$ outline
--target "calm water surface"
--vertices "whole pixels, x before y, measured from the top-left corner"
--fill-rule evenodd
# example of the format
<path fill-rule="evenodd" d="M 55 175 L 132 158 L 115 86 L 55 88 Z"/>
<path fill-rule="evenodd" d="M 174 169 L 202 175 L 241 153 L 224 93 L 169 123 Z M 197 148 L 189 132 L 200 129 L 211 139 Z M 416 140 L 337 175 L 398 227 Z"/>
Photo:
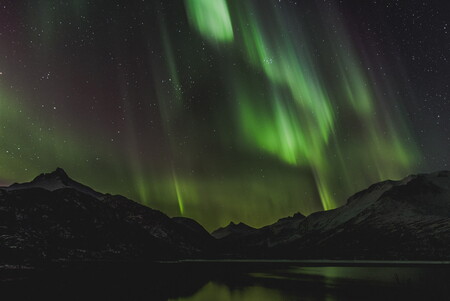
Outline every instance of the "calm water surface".
<path fill-rule="evenodd" d="M 268 268 L 267 272 L 262 271 L 238 273 L 233 277 L 211 280 L 196 292 L 190 296 L 168 299 L 174 301 L 190 301 L 211 300 L 222 301 L 239 300 L 258 301 L 271 300 L 275 301 L 282 300 L 322 300 L 326 301 L 345 300 L 448 300 L 450 291 L 448 287 L 450 283 L 450 268 L 442 266 L 382 266 L 378 267 L 370 266 L 328 266 L 304 267 L 295 265 L 284 268 Z"/>
<path fill-rule="evenodd" d="M 98 300 L 195 301 L 280 301 L 301 300 L 305 301 L 378 300 L 384 301 L 393 300 L 450 300 L 450 264 L 350 263 L 298 262 L 206 261 L 204 262 L 139 263 L 80 263 L 29 270 L 17 270 L 9 268 L 0 269 L 0 292 L 5 300 Z"/>

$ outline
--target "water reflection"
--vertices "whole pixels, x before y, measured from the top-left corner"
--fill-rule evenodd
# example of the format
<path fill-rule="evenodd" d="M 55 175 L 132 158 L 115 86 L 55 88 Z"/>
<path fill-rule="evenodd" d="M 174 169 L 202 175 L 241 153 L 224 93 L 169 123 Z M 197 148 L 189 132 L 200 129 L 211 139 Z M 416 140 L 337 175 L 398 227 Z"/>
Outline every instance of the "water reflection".
<path fill-rule="evenodd" d="M 170 299 L 174 301 L 201 301 L 206 300 L 229 301 L 264 301 L 268 300 L 275 301 L 303 300 L 320 301 L 361 300 L 425 300 L 442 300 L 448 296 L 449 291 L 446 284 L 450 279 L 450 274 L 448 268 L 438 267 L 375 267 L 371 266 L 359 267 L 352 266 L 328 267 L 306 267 L 291 266 L 277 269 L 267 269 L 267 271 L 247 271 L 242 274 L 237 273 L 232 277 L 219 278 L 209 282 L 192 296 Z"/>
<path fill-rule="evenodd" d="M 447 300 L 450 295 L 450 265 L 389 265 L 351 263 L 346 266 L 325 266 L 329 263 L 313 263 L 282 261 L 259 262 L 251 261 L 193 261 L 189 262 L 155 263 L 80 263 L 29 270 L 0 269 L 0 290 L 4 299 L 12 295 L 14 300 L 101 300 L 202 301 L 281 301 L 300 300 L 304 301 L 395 300 Z"/>
<path fill-rule="evenodd" d="M 217 301 L 244 300 L 253 301 L 276 300 L 294 300 L 296 299 L 291 299 L 282 292 L 278 290 L 266 288 L 261 286 L 251 286 L 243 288 L 233 289 L 226 285 L 213 282 L 211 282 L 206 285 L 197 293 L 193 296 L 185 298 L 169 299 L 172 300 L 213 300 Z"/>
<path fill-rule="evenodd" d="M 420 281 L 421 269 L 414 267 L 301 267 L 299 268 L 291 268 L 290 273 L 297 274 L 323 276 L 327 284 L 331 285 L 338 284 L 344 281 L 366 282 L 381 285 L 396 285 L 401 283 L 414 282 Z"/>

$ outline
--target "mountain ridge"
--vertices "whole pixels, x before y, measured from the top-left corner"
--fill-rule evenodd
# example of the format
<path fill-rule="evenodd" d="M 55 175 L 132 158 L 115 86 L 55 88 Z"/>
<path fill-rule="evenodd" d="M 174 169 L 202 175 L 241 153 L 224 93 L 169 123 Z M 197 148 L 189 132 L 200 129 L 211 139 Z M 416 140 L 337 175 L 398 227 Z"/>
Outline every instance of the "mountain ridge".
<path fill-rule="evenodd" d="M 160 211 L 149 208 L 119 195 L 102 194 L 85 185 L 71 179 L 63 169 L 59 168 L 52 172 L 41 174 L 29 182 L 0 188 L 0 260 L 8 260 L 14 262 L 39 262 L 59 260 L 151 260 L 191 258 L 209 258 L 214 243 L 213 238 L 203 229 L 203 233 L 199 234 L 198 224 L 196 230 L 175 221 Z"/>
<path fill-rule="evenodd" d="M 98 192 L 93 189 L 70 178 L 67 174 L 63 168 L 57 167 L 55 171 L 48 173 L 43 173 L 35 177 L 32 181 L 23 183 L 15 183 L 9 186 L 3 188 L 9 191 L 21 189 L 36 188 L 42 188 L 51 191 L 64 188 L 72 188 L 97 198 L 98 198 L 104 195 L 102 193 Z"/>
<path fill-rule="evenodd" d="M 5 261 L 34 262 L 61 260 L 154 260 L 234 258 L 249 259 L 360 259 L 383 260 L 450 260 L 450 171 L 443 171 L 427 174 L 411 175 L 399 181 L 385 181 L 374 184 L 348 198 L 346 204 L 333 210 L 316 212 L 306 216 L 298 213 L 261 228 L 254 228 L 243 223 L 230 222 L 228 226 L 217 229 L 210 234 L 196 221 L 185 217 L 171 217 L 119 195 L 102 194 L 85 185 L 71 179 L 63 169 L 59 168 L 53 172 L 42 174 L 29 182 L 0 188 L 0 258 Z"/>
<path fill-rule="evenodd" d="M 450 241 L 450 171 L 442 171 L 428 174 L 411 175 L 400 181 L 386 181 L 374 184 L 350 197 L 345 205 L 332 210 L 313 213 L 294 224 L 290 221 L 277 232 L 271 231 L 270 227 L 277 224 L 266 226 L 241 236 L 223 239 L 223 247 L 228 247 L 227 252 L 241 257 L 272 258 L 344 259 L 434 259 L 449 259 Z"/>

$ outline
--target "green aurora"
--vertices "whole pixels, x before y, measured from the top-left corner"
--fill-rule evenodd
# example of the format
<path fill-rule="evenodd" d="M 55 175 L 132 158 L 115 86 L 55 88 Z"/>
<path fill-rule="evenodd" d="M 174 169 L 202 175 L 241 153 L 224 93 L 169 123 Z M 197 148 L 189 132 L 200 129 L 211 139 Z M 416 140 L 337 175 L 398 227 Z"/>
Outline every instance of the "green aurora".
<path fill-rule="evenodd" d="M 79 93 L 71 92 L 73 82 L 57 87 L 50 84 L 39 91 L 13 88 L 15 65 L 8 65 L 0 79 L 0 183 L 29 180 L 38 174 L 61 166 L 74 178 L 100 191 L 121 194 L 171 215 L 182 215 L 194 218 L 210 230 L 236 220 L 260 227 L 298 211 L 307 214 L 319 210 L 328 210 L 344 204 L 348 196 L 380 180 L 401 178 L 417 168 L 421 156 L 397 95 L 394 80 L 385 80 L 370 66 L 379 64 L 367 57 L 364 47 L 356 44 L 346 26 L 337 15 L 322 13 L 326 8 L 313 6 L 311 13 L 301 17 L 269 0 L 264 4 L 255 1 L 221 0 L 186 0 L 175 5 L 173 14 L 163 14 L 159 3 L 135 8 L 142 11 L 140 22 L 149 26 L 140 25 L 137 40 L 147 54 L 144 63 L 130 62 L 135 50 L 118 42 L 127 32 L 124 24 L 111 24 L 113 34 L 102 37 L 102 47 L 94 43 L 81 53 L 87 60 L 81 64 L 71 63 L 73 73 L 88 73 L 91 81 L 102 88 L 88 87 Z M 29 15 L 27 22 L 40 30 L 39 45 L 29 50 L 36 69 L 44 69 L 46 65 L 64 65 L 55 61 L 64 37 L 54 25 L 63 15 L 66 26 L 80 28 L 78 14 L 95 15 L 84 1 L 75 2 L 63 12 L 48 9 L 57 2 L 48 0 L 36 5 L 42 13 L 37 17 Z M 108 63 L 94 64 L 100 48 L 106 48 L 132 70 L 119 71 L 107 86 L 99 79 Z M 110 90 L 116 94 L 95 93 L 105 116 L 92 111 L 81 116 L 75 112 L 91 107 L 85 99 L 89 91 Z M 75 104 L 60 100 L 60 93 L 70 94 Z M 130 77 L 142 84 L 132 88 Z M 67 83 L 72 78 L 62 76 L 59 80 Z M 6 51 L 4 41 L 0 41 L 0 51 Z M 178 27 L 190 33 L 180 36 Z M 175 15 L 181 25 L 173 21 Z"/>

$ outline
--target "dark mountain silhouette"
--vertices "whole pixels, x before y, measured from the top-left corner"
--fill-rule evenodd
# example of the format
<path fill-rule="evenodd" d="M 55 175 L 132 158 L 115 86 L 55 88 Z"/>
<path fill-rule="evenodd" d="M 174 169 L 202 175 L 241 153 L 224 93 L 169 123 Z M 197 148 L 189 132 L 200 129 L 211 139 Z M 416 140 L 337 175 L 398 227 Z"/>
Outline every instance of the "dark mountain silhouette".
<path fill-rule="evenodd" d="M 58 189 L 66 188 L 70 188 L 91 196 L 96 198 L 100 198 L 104 195 L 89 187 L 75 181 L 70 178 L 65 171 L 61 168 L 57 168 L 54 172 L 49 173 L 45 173 L 38 176 L 30 182 L 26 183 L 16 183 L 4 189 L 10 191 L 26 189 L 33 188 L 42 188 L 50 191 L 54 191 Z"/>
<path fill-rule="evenodd" d="M 159 211 L 151 209 L 123 197 L 100 193 L 69 178 L 63 170 L 58 168 L 55 172 L 38 176 L 31 183 L 15 184 L 5 188 L 0 188 L 0 262 L 40 262 L 50 260 L 141 260 L 195 258 L 204 258 L 211 255 L 214 245 L 214 239 L 194 221 L 184 218 L 184 223 L 177 222 Z M 195 229 L 185 224 L 196 225 Z"/>
<path fill-rule="evenodd" d="M 198 234 L 198 236 L 202 237 L 206 240 L 211 240 L 211 236 L 207 230 L 196 221 L 192 219 L 184 217 L 174 217 L 171 219 L 175 222 L 188 228 L 197 234 Z"/>
<path fill-rule="evenodd" d="M 211 235 L 217 239 L 225 239 L 223 238 L 231 239 L 235 237 L 239 237 L 244 236 L 249 233 L 251 233 L 256 229 L 243 223 L 235 224 L 234 222 L 230 222 L 226 227 L 220 228 L 212 232 Z"/>
<path fill-rule="evenodd" d="M 347 204 L 334 210 L 314 213 L 307 217 L 300 215 L 280 220 L 272 225 L 230 237 L 223 237 L 220 241 L 227 254 L 232 254 L 239 257 L 258 258 L 324 259 L 372 259 L 399 260 L 403 259 L 416 260 L 450 260 L 450 172 L 443 171 L 434 173 L 410 176 L 400 181 L 387 181 L 375 184 L 349 198 Z"/>
<path fill-rule="evenodd" d="M 301 213 L 297 213 L 293 216 L 280 219 L 276 223 L 257 229 L 242 223 L 237 224 L 231 223 L 227 226 L 213 231 L 211 235 L 216 238 L 223 257 L 252 258 L 258 258 L 267 256 L 267 251 L 270 250 L 270 240 L 278 240 L 287 241 L 292 238 L 299 224 L 305 217 Z"/>
<path fill-rule="evenodd" d="M 161 212 L 136 203 L 124 197 L 100 193 L 71 179 L 61 168 L 53 172 L 38 176 L 31 182 L 0 188 L 0 263 L 42 263 L 50 261 L 106 260 L 125 261 L 226 258 L 311 259 L 450 260 L 450 172 L 445 171 L 436 173 L 410 176 L 400 181 L 387 181 L 375 184 L 349 198 L 346 205 L 334 210 L 314 213 L 306 217 L 299 213 L 279 220 L 273 224 L 257 229 L 241 223 L 237 224 L 232 223 L 209 234 L 201 225 L 192 219 L 181 217 L 171 218 Z"/>

